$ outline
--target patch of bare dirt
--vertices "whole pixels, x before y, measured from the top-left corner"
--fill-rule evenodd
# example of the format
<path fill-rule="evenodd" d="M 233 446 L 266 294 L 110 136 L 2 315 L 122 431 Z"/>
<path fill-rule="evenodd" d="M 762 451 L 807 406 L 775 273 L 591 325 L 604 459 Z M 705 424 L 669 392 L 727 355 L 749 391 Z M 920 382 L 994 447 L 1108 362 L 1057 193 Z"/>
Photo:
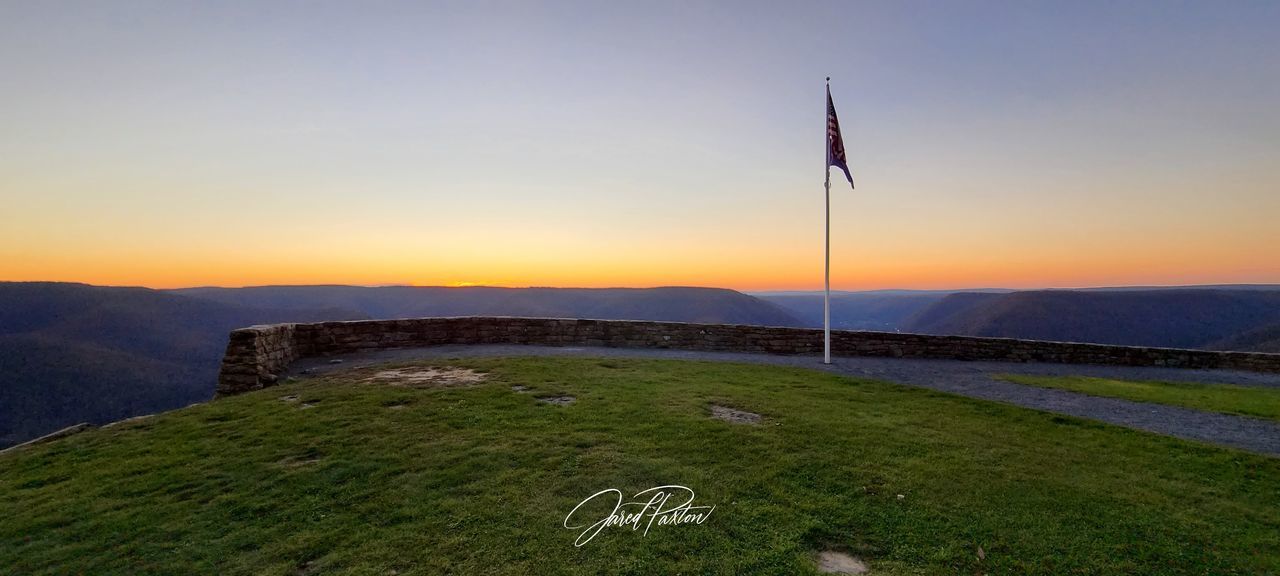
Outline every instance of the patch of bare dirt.
<path fill-rule="evenodd" d="M 376 383 L 417 388 L 427 388 L 461 386 L 479 383 L 485 379 L 486 375 L 470 369 L 451 367 L 410 367 L 404 368 L 382 370 L 361 381 L 363 382 Z"/>
<path fill-rule="evenodd" d="M 574 396 L 554 396 L 537 398 L 538 401 L 559 406 L 566 406 L 573 403 L 576 399 Z"/>
<path fill-rule="evenodd" d="M 833 551 L 822 551 L 817 558 L 817 567 L 819 572 L 831 574 L 859 575 L 868 573 L 869 569 L 863 561 L 845 553 Z"/>
<path fill-rule="evenodd" d="M 755 413 L 736 409 L 725 406 L 712 404 L 710 408 L 713 417 L 730 423 L 750 425 L 758 425 L 762 420 L 762 415 Z"/>

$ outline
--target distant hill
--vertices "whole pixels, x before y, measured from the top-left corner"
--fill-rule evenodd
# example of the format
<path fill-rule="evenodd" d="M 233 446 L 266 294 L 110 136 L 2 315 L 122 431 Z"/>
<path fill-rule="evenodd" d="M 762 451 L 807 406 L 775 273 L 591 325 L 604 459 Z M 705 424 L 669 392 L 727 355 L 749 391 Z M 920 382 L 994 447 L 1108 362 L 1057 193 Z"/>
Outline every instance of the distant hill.
<path fill-rule="evenodd" d="M 1274 353 L 1280 353 L 1280 323 L 1275 323 L 1250 330 L 1209 344 L 1207 348 L 1215 350 L 1244 350 Z"/>
<path fill-rule="evenodd" d="M 450 288 L 315 286 L 224 289 L 210 288 L 165 291 L 46 282 L 16 283 L 0 282 L 0 448 L 82 421 L 98 423 L 180 407 L 212 397 L 218 368 L 230 330 L 253 324 L 431 316 L 488 315 L 574 317 L 797 326 L 801 322 L 777 306 L 731 290 L 695 288 L 620 289 L 558 289 Z"/>
<path fill-rule="evenodd" d="M 1280 291 L 1280 284 L 1212 284 L 1208 285 L 1153 286 L 1128 286 L 1081 288 L 1073 289 L 1079 291 L 1155 291 L 1178 290 L 1219 290 L 1242 291 Z"/>
<path fill-rule="evenodd" d="M 927 306 L 920 309 L 914 314 L 902 320 L 902 326 L 907 332 L 950 334 L 959 329 L 953 325 L 974 309 L 980 309 L 985 305 L 1000 299 L 1003 294 L 961 292 L 944 296 Z"/>
<path fill-rule="evenodd" d="M 0 447 L 81 421 L 106 422 L 133 415 L 165 410 L 209 399 L 216 381 L 216 373 L 230 329 L 258 323 L 364 318 L 359 313 L 337 310 L 272 310 L 229 305 L 142 288 L 101 287 L 67 283 L 4 283 L 0 283 Z"/>
<path fill-rule="evenodd" d="M 1276 324 L 1280 324 L 1280 291 L 1255 289 L 1161 289 L 1157 290 L 1091 291 L 1056 290 L 1017 292 L 1006 294 L 953 294 L 922 310 L 905 323 L 904 331 L 937 334 L 949 334 L 1167 347 L 1260 350 L 1275 344 Z"/>
<path fill-rule="evenodd" d="M 831 322 L 834 329 L 866 330 L 1009 337 L 1224 350 L 1280 352 L 1280 285 L 1159 286 L 1017 291 L 997 288 L 957 291 L 935 290 L 880 290 L 860 292 L 833 291 L 831 295 Z M 823 292 L 817 291 L 756 292 L 755 296 L 783 307 L 809 327 L 823 326 Z"/>
<path fill-rule="evenodd" d="M 885 331 L 898 331 L 906 320 L 946 297 L 947 292 L 910 291 L 877 291 L 863 293 L 849 292 L 833 293 L 831 297 L 831 319 L 833 329 Z M 760 299 L 779 305 L 800 320 L 807 327 L 821 327 L 823 323 L 823 296 L 821 292 L 815 293 L 792 292 L 756 295 Z"/>
<path fill-rule="evenodd" d="M 777 305 L 728 289 L 687 287 L 579 289 L 574 288 L 427 287 L 264 286 L 243 288 L 195 288 L 169 291 L 174 294 L 196 297 L 232 305 L 279 309 L 344 309 L 374 318 L 400 318 L 473 315 L 648 320 L 780 326 L 800 326 L 801 321 Z"/>
<path fill-rule="evenodd" d="M 175 408 L 208 399 L 210 367 L 198 362 L 183 363 L 163 360 L 94 345 L 26 335 L 0 335 L 0 435 L 0 448 L 79 422 L 104 423 L 136 415 Z"/>

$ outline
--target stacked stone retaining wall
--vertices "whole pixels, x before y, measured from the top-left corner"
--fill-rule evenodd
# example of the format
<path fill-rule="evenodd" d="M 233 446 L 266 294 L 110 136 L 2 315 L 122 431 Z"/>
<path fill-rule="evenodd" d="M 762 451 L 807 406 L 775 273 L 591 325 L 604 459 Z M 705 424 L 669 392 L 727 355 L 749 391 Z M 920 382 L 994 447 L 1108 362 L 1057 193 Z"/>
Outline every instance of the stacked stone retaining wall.
<path fill-rule="evenodd" d="M 651 348 L 792 355 L 820 355 L 823 348 L 823 332 L 815 329 L 641 321 L 498 317 L 459 317 L 263 325 L 233 331 L 223 360 L 217 392 L 220 397 L 272 386 L 291 363 L 300 358 L 333 355 L 369 350 L 464 344 L 515 344 L 549 346 L 589 346 Z M 856 331 L 832 331 L 832 354 L 836 356 L 877 356 L 921 358 L 1150 366 L 1280 372 L 1280 354 L 1224 352 L 988 338 Z"/>

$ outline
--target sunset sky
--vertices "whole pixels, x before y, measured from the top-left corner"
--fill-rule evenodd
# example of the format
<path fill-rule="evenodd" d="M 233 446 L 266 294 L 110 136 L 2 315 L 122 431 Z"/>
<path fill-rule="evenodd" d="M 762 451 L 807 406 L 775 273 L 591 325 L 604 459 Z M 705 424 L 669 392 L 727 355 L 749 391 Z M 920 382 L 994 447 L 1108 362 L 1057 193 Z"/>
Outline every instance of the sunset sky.
<path fill-rule="evenodd" d="M 222 2 L 10 2 L 0 3 L 0 280 L 50 280 L 159 287 L 314 283 L 545 286 L 720 286 L 746 290 L 822 288 L 823 78 L 829 74 L 857 191 L 832 175 L 832 285 L 839 289 L 1280 283 L 1280 2 L 633 2 Z"/>

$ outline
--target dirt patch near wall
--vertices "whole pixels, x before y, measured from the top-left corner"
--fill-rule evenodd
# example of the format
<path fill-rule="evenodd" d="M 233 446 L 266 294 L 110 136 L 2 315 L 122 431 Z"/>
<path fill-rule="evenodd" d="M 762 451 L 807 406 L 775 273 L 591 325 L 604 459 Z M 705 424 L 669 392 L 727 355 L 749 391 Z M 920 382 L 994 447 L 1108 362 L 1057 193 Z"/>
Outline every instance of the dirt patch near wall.
<path fill-rule="evenodd" d="M 416 388 L 430 388 L 464 386 L 475 384 L 485 380 L 486 375 L 470 369 L 445 366 L 441 367 L 409 367 L 381 370 L 360 382 L 373 383 Z"/>
<path fill-rule="evenodd" d="M 711 404 L 710 409 L 712 417 L 728 422 L 737 424 L 754 425 L 760 424 L 762 417 L 760 414 L 736 409 L 721 405 Z"/>
<path fill-rule="evenodd" d="M 817 558 L 817 568 L 820 573 L 854 575 L 866 574 L 869 570 L 864 561 L 860 559 L 841 552 L 831 551 L 822 551 Z"/>

